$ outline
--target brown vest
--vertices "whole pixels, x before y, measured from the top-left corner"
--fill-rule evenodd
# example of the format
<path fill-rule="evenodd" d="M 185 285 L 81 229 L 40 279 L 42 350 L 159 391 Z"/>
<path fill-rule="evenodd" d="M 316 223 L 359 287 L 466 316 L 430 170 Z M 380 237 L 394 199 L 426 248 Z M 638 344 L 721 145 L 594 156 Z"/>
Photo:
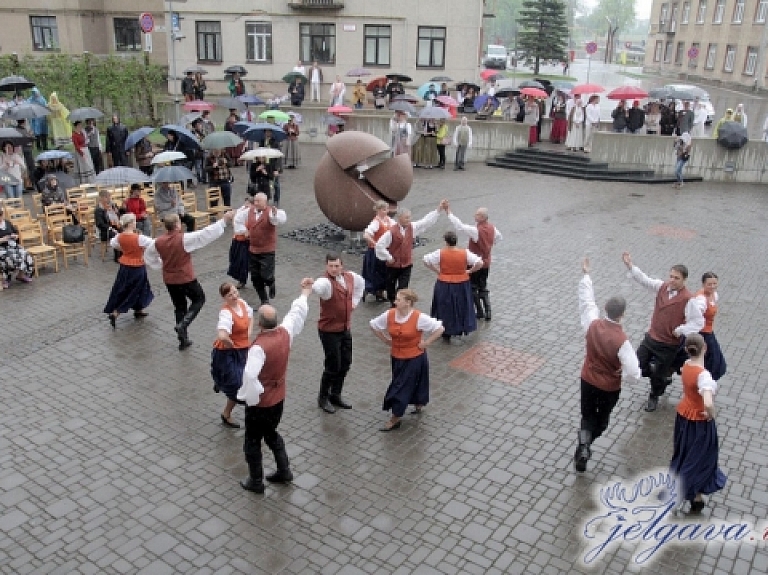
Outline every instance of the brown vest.
<path fill-rule="evenodd" d="M 354 282 L 354 278 L 352 274 L 348 272 L 343 272 L 343 276 L 346 288 L 339 283 L 337 279 L 327 274 L 325 274 L 331 285 L 332 293 L 331 298 L 327 300 L 320 299 L 320 315 L 318 323 L 318 330 L 325 332 L 342 332 L 351 329 L 352 298 Z"/>
<path fill-rule="evenodd" d="M 269 211 L 265 209 L 257 220 L 255 207 L 252 207 L 249 212 L 246 224 L 249 234 L 250 241 L 249 252 L 256 254 L 274 253 L 276 250 L 277 232 L 276 227 L 269 220 Z"/>
<path fill-rule="evenodd" d="M 273 330 L 260 333 L 252 343 L 261 347 L 265 355 L 265 361 L 258 378 L 264 389 L 257 407 L 271 407 L 284 400 L 286 393 L 286 374 L 290 350 L 290 336 L 286 329 L 280 326 Z"/>
<path fill-rule="evenodd" d="M 388 262 L 386 266 L 398 268 L 404 268 L 412 265 L 413 237 L 413 232 L 412 225 L 407 225 L 405 234 L 401 233 L 399 223 L 390 227 L 391 243 L 389 247 L 389 252 L 394 259 L 394 262 Z"/>
<path fill-rule="evenodd" d="M 592 385 L 604 391 L 613 392 L 621 389 L 621 363 L 618 356 L 619 350 L 627 339 L 621 325 L 605 319 L 597 319 L 590 324 L 586 334 L 586 356 L 581 373 L 581 378 Z"/>
<path fill-rule="evenodd" d="M 685 287 L 671 300 L 668 293 L 668 282 L 664 282 L 657 292 L 655 305 L 648 334 L 655 341 L 669 345 L 679 345 L 679 337 L 673 334 L 674 329 L 685 323 L 685 308 L 692 295 L 690 291 Z"/>
<path fill-rule="evenodd" d="M 195 280 L 195 273 L 192 264 L 190 254 L 185 251 L 183 244 L 183 233 L 179 230 L 175 230 L 158 237 L 155 241 L 155 247 L 163 262 L 162 268 L 163 280 L 166 285 L 177 285 L 189 283 Z"/>
<path fill-rule="evenodd" d="M 495 227 L 487 221 L 477 224 L 478 236 L 478 242 L 470 239 L 468 243 L 468 247 L 469 251 L 483 259 L 483 268 L 490 268 L 491 258 L 491 251 L 494 243 L 495 235 Z"/>

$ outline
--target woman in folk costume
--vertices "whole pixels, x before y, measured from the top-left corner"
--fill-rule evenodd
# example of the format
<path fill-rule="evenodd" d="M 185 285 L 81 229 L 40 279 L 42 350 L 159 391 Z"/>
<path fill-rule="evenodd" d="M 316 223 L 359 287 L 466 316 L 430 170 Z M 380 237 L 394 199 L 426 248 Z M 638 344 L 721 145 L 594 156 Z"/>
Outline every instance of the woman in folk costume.
<path fill-rule="evenodd" d="M 533 147 L 538 141 L 537 125 L 540 117 L 540 108 L 538 103 L 535 98 L 527 95 L 524 109 L 525 111 L 524 124 L 529 126 L 528 143 L 528 147 Z"/>
<path fill-rule="evenodd" d="M 469 334 L 477 329 L 477 323 L 469 274 L 479 270 L 483 265 L 483 260 L 468 250 L 457 247 L 457 234 L 451 230 L 444 234 L 445 247 L 425 255 L 423 259 L 426 266 L 439 275 L 434 288 L 431 310 L 431 316 L 441 321 L 445 330 L 441 337 L 448 342 L 451 337 Z"/>
<path fill-rule="evenodd" d="M 426 352 L 427 347 L 442 335 L 444 329 L 441 322 L 412 308 L 418 298 L 414 290 L 404 289 L 397 292 L 394 307 L 370 321 L 370 325 L 376 336 L 390 346 L 391 354 L 392 380 L 386 392 L 383 404 L 383 410 L 392 411 L 392 415 L 381 431 L 388 432 L 401 427 L 401 421 L 408 405 L 415 405 L 415 410 L 411 413 L 420 414 L 429 400 L 429 364 Z"/>
<path fill-rule="evenodd" d="M 253 200 L 252 196 L 246 196 L 242 207 L 238 208 L 233 219 L 233 236 L 229 254 L 229 266 L 226 274 L 238 281 L 237 289 L 241 289 L 246 286 L 249 270 L 249 248 L 250 244 L 249 233 L 246 226 L 249 211 L 253 204 Z"/>
<path fill-rule="evenodd" d="M 145 310 L 153 302 L 154 296 L 149 283 L 143 256 L 145 249 L 154 243 L 150 237 L 136 232 L 136 216 L 132 213 L 126 213 L 119 218 L 123 231 L 111 239 L 110 243 L 116 254 L 121 253 L 118 260 L 120 266 L 107 303 L 102 313 L 108 314 L 111 326 L 116 330 L 116 320 L 119 315 L 133 309 L 134 317 L 138 319 L 148 315 Z"/>
<path fill-rule="evenodd" d="M 566 99 L 563 93 L 558 91 L 551 105 L 550 114 L 552 121 L 552 125 L 550 137 L 550 141 L 557 144 L 561 144 L 565 142 L 567 137 L 568 125 L 566 110 Z"/>
<path fill-rule="evenodd" d="M 389 205 L 386 201 L 380 200 L 375 202 L 373 208 L 376 215 L 364 232 L 364 237 L 367 243 L 368 248 L 364 256 L 362 273 L 361 274 L 365 281 L 365 291 L 361 300 L 365 301 L 365 294 L 374 294 L 377 302 L 387 301 L 384 292 L 386 285 L 386 263 L 375 256 L 375 243 L 397 222 L 388 215 Z"/>
<path fill-rule="evenodd" d="M 567 115 L 567 119 L 568 133 L 565 144 L 567 150 L 571 150 L 575 151 L 584 147 L 584 134 L 586 115 L 580 96 L 576 95 Z"/>
<path fill-rule="evenodd" d="M 416 135 L 411 147 L 412 151 L 412 159 L 414 167 L 426 167 L 426 145 L 427 147 L 426 133 L 427 119 L 418 119 L 416 126 Z"/>
<path fill-rule="evenodd" d="M 74 177 L 80 184 L 93 183 L 95 174 L 92 157 L 88 145 L 88 139 L 84 132 L 82 121 L 77 120 L 73 125 L 72 142 L 75 148 L 74 161 Z"/>
<path fill-rule="evenodd" d="M 406 113 L 401 111 L 396 111 L 394 116 L 390 121 L 390 132 L 392 155 L 396 156 L 400 154 L 411 154 L 411 147 L 412 127 L 407 121 Z"/>
<path fill-rule="evenodd" d="M 69 144 L 72 140 L 72 128 L 70 124 L 67 120 L 69 116 L 69 111 L 59 100 L 55 91 L 50 95 L 48 107 L 52 112 L 48 117 L 50 123 L 51 133 L 53 140 L 53 147 L 56 148 Z"/>
<path fill-rule="evenodd" d="M 211 375 L 214 381 L 214 389 L 216 393 L 223 392 L 227 397 L 227 402 L 221 417 L 222 425 L 231 428 L 241 428 L 240 424 L 233 421 L 231 414 L 234 407 L 238 402 L 237 393 L 241 386 L 253 329 L 253 310 L 239 295 L 238 289 L 231 283 L 225 282 L 220 287 L 219 292 L 224 301 L 220 311 L 217 326 L 218 335 L 214 342 L 211 357 Z"/>
<path fill-rule="evenodd" d="M 298 138 L 300 133 L 300 129 L 293 116 L 291 116 L 290 121 L 283 125 L 283 129 L 287 135 L 284 153 L 285 153 L 284 166 L 289 169 L 298 168 L 300 163 L 300 155 Z"/>
<path fill-rule="evenodd" d="M 695 294 L 694 299 L 697 303 L 705 320 L 705 327 L 698 333 L 703 337 L 706 344 L 706 353 L 704 359 L 704 366 L 716 382 L 726 373 L 727 367 L 726 361 L 714 333 L 714 322 L 718 309 L 718 302 L 719 298 L 717 290 L 719 280 L 717 275 L 712 271 L 702 274 L 702 288 Z"/>

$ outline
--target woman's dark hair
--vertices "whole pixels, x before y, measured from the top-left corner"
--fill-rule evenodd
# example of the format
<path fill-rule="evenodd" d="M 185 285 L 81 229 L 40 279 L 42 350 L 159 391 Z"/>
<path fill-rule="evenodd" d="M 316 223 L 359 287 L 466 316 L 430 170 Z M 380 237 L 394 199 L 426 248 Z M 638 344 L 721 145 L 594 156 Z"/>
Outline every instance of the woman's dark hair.
<path fill-rule="evenodd" d="M 705 282 L 709 279 L 719 279 L 717 275 L 713 272 L 711 271 L 707 271 L 709 272 L 705 272 L 702 276 L 702 284 L 707 283 Z"/>
<path fill-rule="evenodd" d="M 457 234 L 453 231 L 446 231 L 443 237 L 445 241 L 448 246 L 455 247 L 457 244 Z"/>
<path fill-rule="evenodd" d="M 689 274 L 688 269 L 685 265 L 681 264 L 676 264 L 671 267 L 671 269 L 676 271 L 680 273 L 681 274 L 683 279 L 687 279 Z"/>
<path fill-rule="evenodd" d="M 687 336 L 685 342 L 685 350 L 692 358 L 700 356 L 705 346 L 705 342 L 703 337 L 699 333 L 694 333 Z"/>
<path fill-rule="evenodd" d="M 78 120 L 73 123 L 74 128 L 82 124 L 82 121 L 80 120 Z"/>
<path fill-rule="evenodd" d="M 222 297 L 226 297 L 235 286 L 231 283 L 229 282 L 225 282 L 220 285 L 219 292 L 221 296 Z"/>
<path fill-rule="evenodd" d="M 8 140 L 2 142 L 2 145 L 0 145 L 0 149 L 4 152 L 7 145 L 11 145 L 13 149 L 14 146 L 12 142 Z"/>

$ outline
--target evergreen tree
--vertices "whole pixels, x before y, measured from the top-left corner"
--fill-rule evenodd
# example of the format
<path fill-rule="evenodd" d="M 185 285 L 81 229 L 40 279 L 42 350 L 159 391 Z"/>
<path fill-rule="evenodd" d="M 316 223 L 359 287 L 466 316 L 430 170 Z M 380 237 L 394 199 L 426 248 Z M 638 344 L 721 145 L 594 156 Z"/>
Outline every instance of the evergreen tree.
<path fill-rule="evenodd" d="M 518 47 L 525 52 L 527 61 L 533 62 L 534 73 L 539 74 L 540 64 L 543 60 L 552 60 L 563 61 L 566 56 L 565 51 L 569 34 L 566 16 L 566 8 L 563 0 L 524 0 L 518 18 L 518 23 L 521 29 L 518 35 Z"/>

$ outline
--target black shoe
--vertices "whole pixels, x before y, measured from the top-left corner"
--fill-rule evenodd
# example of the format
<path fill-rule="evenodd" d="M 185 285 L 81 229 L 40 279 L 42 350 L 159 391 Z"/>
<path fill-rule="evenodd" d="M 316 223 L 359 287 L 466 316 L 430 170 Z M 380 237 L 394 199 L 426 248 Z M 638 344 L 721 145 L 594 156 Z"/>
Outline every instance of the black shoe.
<path fill-rule="evenodd" d="M 222 423 L 225 427 L 237 429 L 241 428 L 240 424 L 229 421 L 222 413 L 221 415 L 221 419 Z"/>
<path fill-rule="evenodd" d="M 290 483 L 293 479 L 293 475 L 289 468 L 288 470 L 278 470 L 274 473 L 270 475 L 266 476 L 267 481 L 274 483 Z"/>
<path fill-rule="evenodd" d="M 461 169 L 457 166 L 456 166 L 452 169 L 455 171 L 457 171 Z"/>
<path fill-rule="evenodd" d="M 657 409 L 658 403 L 658 397 L 653 395 L 650 395 L 646 404 L 645 409 L 646 412 L 653 412 Z"/>
<path fill-rule="evenodd" d="M 695 501 L 691 501 L 691 504 L 689 513 L 692 514 L 699 514 L 703 510 L 705 506 L 705 502 L 703 500 L 701 501 L 697 501 L 693 500 Z"/>
<path fill-rule="evenodd" d="M 236 286 L 236 287 L 238 290 L 246 288 L 246 284 L 243 282 L 239 282 Z"/>
<path fill-rule="evenodd" d="M 188 339 L 187 329 L 185 325 L 182 324 L 184 323 L 178 323 L 174 328 L 175 332 L 176 332 L 178 337 L 181 342 Z"/>
<path fill-rule="evenodd" d="M 390 426 L 385 426 L 381 428 L 380 429 L 381 432 L 387 432 L 399 429 L 401 427 L 402 421 L 399 421 L 394 424 Z"/>
<path fill-rule="evenodd" d="M 181 340 L 178 347 L 179 351 L 182 351 L 187 348 L 191 346 L 192 346 L 193 342 L 192 341 L 188 339 L 183 339 L 185 340 Z"/>
<path fill-rule="evenodd" d="M 269 297 L 270 299 L 274 299 L 276 295 L 276 289 L 275 282 L 273 282 L 269 287 Z"/>
<path fill-rule="evenodd" d="M 116 328 L 116 321 L 117 317 L 113 314 L 109 314 L 109 321 L 114 331 Z"/>
<path fill-rule="evenodd" d="M 318 400 L 318 406 L 322 409 L 327 413 L 332 414 L 336 412 L 336 410 L 327 397 L 322 399 Z"/>
<path fill-rule="evenodd" d="M 443 334 L 442 336 L 441 334 L 442 341 L 447 344 L 450 343 L 451 337 L 451 335 L 449 335 Z"/>
<path fill-rule="evenodd" d="M 577 449 L 574 455 L 574 467 L 577 472 L 582 473 L 586 471 L 587 466 L 587 462 L 591 455 L 590 450 L 588 446 L 584 444 L 580 444 Z"/>
<path fill-rule="evenodd" d="M 352 405 L 346 402 L 342 399 L 340 395 L 336 396 L 337 395 L 330 395 L 328 401 L 333 405 L 342 409 L 352 409 Z"/>
<path fill-rule="evenodd" d="M 146 317 L 149 315 L 147 312 L 141 311 L 135 311 L 133 315 L 134 315 L 134 317 L 138 319 Z"/>
<path fill-rule="evenodd" d="M 243 489 L 259 494 L 263 494 L 265 491 L 265 486 L 262 482 L 256 483 L 249 475 L 248 477 L 240 481 L 240 484 Z"/>

